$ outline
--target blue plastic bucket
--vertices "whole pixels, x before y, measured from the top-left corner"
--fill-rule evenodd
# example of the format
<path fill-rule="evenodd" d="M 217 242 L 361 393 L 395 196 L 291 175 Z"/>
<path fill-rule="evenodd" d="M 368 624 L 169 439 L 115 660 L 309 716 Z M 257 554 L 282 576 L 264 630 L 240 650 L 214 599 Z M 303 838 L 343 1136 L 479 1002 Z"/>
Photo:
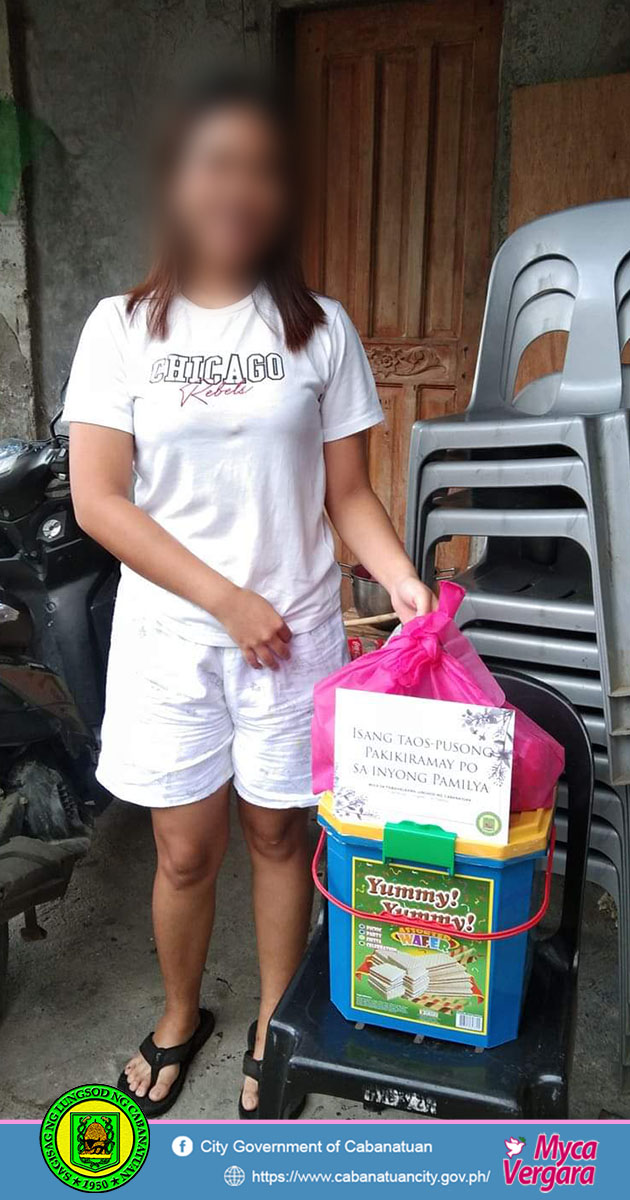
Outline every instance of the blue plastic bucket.
<path fill-rule="evenodd" d="M 329 902 L 331 1000 L 347 1019 L 483 1047 L 500 1045 L 517 1037 L 525 987 L 528 935 L 527 931 L 493 941 L 466 937 L 466 933 L 485 934 L 519 927 L 530 919 L 535 862 L 545 854 L 553 815 L 552 810 L 538 810 L 513 816 L 508 847 L 454 841 L 453 873 L 405 855 L 383 860 L 383 829 L 347 825 L 335 818 L 330 796 L 320 805 L 319 820 L 327 834 L 328 888 L 330 895 L 362 914 L 354 915 Z M 419 918 L 430 923 L 430 929 L 420 931 L 405 922 Z M 396 921 L 388 924 L 377 918 L 384 913 Z M 457 928 L 457 934 L 443 931 L 442 925 Z"/>

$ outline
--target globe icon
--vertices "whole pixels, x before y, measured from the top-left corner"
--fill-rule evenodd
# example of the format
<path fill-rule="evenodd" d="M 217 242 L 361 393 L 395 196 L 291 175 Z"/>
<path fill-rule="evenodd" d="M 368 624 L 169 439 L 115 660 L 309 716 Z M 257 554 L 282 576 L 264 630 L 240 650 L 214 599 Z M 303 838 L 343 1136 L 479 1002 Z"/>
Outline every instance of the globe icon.
<path fill-rule="evenodd" d="M 224 1179 L 227 1185 L 233 1187 L 237 1187 L 243 1184 L 245 1180 L 245 1172 L 241 1167 L 234 1165 L 225 1170 L 224 1175 Z"/>

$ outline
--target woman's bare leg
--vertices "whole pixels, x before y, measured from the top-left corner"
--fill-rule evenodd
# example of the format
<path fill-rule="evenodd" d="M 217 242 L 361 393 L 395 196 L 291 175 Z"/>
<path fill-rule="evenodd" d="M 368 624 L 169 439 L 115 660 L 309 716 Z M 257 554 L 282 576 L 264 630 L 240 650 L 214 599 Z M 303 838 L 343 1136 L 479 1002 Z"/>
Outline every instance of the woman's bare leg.
<path fill-rule="evenodd" d="M 260 971 L 261 993 L 254 1057 L 262 1058 L 269 1018 L 301 960 L 307 940 L 312 903 L 312 885 L 309 866 L 310 858 L 307 832 L 308 810 L 294 808 L 287 810 L 266 809 L 239 800 L 239 814 L 252 862 L 254 911 Z M 257 1105 L 258 1084 L 246 1077 L 243 1092 L 243 1106 L 253 1110 Z"/>
<path fill-rule="evenodd" d="M 197 1026 L 201 983 L 214 917 L 216 879 L 227 845 L 229 825 L 228 816 L 229 783 L 199 803 L 151 810 L 158 859 L 153 892 L 153 921 L 156 944 L 165 990 L 165 1009 L 155 1028 L 155 1042 L 166 1047 L 186 1042 Z M 150 1069 L 142 1055 L 136 1054 L 125 1067 L 130 1089 L 139 1097 L 146 1096 L 150 1082 Z M 163 1068 L 149 1096 L 153 1100 L 164 1099 L 179 1070 L 178 1065 Z"/>

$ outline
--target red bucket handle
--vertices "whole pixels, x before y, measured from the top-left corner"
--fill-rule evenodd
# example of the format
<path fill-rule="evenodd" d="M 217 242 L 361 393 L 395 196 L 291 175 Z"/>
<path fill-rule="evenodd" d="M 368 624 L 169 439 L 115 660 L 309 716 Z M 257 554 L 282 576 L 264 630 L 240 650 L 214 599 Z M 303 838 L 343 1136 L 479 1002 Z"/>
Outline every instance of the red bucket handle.
<path fill-rule="evenodd" d="M 372 914 L 356 909 L 333 896 L 325 887 L 318 877 L 317 872 L 327 832 L 322 829 L 312 862 L 312 876 L 316 887 L 327 900 L 345 912 L 353 916 L 395 925 L 414 928 L 431 933 L 447 933 L 461 940 L 488 941 L 499 940 L 523 934 L 536 926 L 547 912 L 550 900 L 553 860 L 556 838 L 555 827 L 552 827 L 547 857 L 543 900 L 539 910 L 526 922 L 508 929 L 483 933 L 465 933 L 450 924 L 427 921 L 421 918 L 402 918 L 388 914 Z"/>

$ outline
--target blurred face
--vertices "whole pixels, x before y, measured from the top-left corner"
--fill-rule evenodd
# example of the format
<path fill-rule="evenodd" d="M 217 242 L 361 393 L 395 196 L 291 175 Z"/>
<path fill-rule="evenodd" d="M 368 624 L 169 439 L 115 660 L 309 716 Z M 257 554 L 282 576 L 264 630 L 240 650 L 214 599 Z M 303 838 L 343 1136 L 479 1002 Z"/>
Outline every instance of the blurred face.
<path fill-rule="evenodd" d="M 268 118 L 251 107 L 234 105 L 197 120 L 187 135 L 167 193 L 167 215 L 174 225 L 192 271 L 207 270 L 234 277 L 250 275 L 277 239 L 288 216 L 287 178 L 279 136 Z"/>

